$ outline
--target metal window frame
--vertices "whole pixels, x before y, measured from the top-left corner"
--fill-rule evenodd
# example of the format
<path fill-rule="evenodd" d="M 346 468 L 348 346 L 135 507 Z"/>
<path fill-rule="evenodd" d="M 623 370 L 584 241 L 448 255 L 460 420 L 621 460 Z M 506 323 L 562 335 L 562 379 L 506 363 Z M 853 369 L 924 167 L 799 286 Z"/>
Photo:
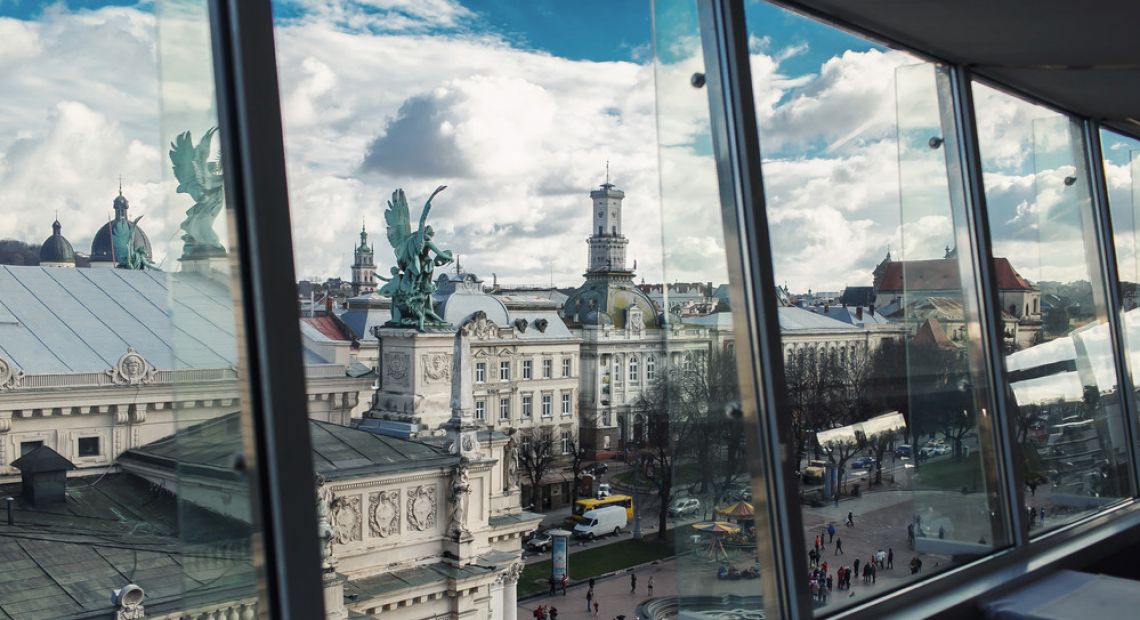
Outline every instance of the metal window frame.
<path fill-rule="evenodd" d="M 209 0 L 209 9 L 222 157 L 228 162 L 225 180 L 227 201 L 235 216 L 240 300 L 243 316 L 246 380 L 252 412 L 246 419 L 246 466 L 250 479 L 253 510 L 262 538 L 253 559 L 259 576 L 260 616 L 302 620 L 324 617 L 313 466 L 293 258 L 271 0 Z"/>

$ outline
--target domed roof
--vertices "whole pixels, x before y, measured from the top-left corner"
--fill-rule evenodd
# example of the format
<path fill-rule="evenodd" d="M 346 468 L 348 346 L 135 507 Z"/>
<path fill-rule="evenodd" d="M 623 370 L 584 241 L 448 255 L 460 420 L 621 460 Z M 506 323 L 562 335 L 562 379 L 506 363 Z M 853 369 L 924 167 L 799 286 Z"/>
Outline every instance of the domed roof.
<path fill-rule="evenodd" d="M 619 329 L 625 329 L 628 311 L 635 306 L 640 310 L 645 327 L 654 328 L 659 327 L 658 312 L 650 298 L 630 281 L 613 279 L 590 279 L 581 287 L 570 294 L 562 308 L 562 315 L 572 321 L 585 325 L 611 325 Z"/>
<path fill-rule="evenodd" d="M 92 262 L 114 262 L 111 238 L 111 227 L 114 222 L 106 222 L 96 233 L 91 248 L 90 258 Z M 141 227 L 137 225 L 133 241 L 134 248 L 143 250 L 148 260 L 153 260 L 151 245 L 149 239 Z M 128 215 L 129 203 L 121 193 L 114 199 L 115 220 L 127 219 Z"/>
<path fill-rule="evenodd" d="M 53 234 L 42 243 L 40 251 L 40 263 L 69 263 L 74 264 L 75 260 L 75 256 L 72 244 L 61 234 L 61 223 L 57 220 L 52 223 Z"/>

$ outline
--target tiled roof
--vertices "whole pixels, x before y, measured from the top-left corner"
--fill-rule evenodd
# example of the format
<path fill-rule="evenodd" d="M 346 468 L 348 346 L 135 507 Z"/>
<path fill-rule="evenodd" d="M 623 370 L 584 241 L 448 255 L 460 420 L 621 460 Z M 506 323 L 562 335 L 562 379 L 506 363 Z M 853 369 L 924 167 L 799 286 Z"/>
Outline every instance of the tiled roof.
<path fill-rule="evenodd" d="M 888 262 L 878 286 L 878 291 L 931 291 L 960 290 L 961 286 L 957 258 Z M 1007 258 L 995 258 L 993 264 L 994 272 L 999 290 L 1034 290 L 1033 286 L 1016 272 Z"/>

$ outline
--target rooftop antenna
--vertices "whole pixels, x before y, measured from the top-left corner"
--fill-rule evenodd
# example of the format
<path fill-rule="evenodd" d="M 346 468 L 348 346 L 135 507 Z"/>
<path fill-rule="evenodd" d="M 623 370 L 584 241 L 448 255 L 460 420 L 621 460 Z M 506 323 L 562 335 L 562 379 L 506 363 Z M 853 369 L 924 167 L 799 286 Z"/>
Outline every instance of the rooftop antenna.
<path fill-rule="evenodd" d="M 458 276 L 461 272 L 460 260 L 460 256 L 457 252 L 455 255 L 455 272 Z"/>
<path fill-rule="evenodd" d="M 123 177 L 120 173 L 119 178 L 119 196 L 122 196 L 122 194 Z"/>
<path fill-rule="evenodd" d="M 610 185 L 610 175 L 609 166 L 609 162 L 607 159 L 606 164 L 606 186 Z"/>

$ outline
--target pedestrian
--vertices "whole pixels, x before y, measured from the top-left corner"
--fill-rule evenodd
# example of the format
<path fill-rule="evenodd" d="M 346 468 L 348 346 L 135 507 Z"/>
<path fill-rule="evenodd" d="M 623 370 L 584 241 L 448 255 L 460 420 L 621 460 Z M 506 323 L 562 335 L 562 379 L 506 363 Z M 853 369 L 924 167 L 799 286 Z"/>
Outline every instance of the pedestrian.
<path fill-rule="evenodd" d="M 835 538 L 835 555 L 839 555 L 844 553 L 842 547 L 842 542 L 841 538 Z"/>
<path fill-rule="evenodd" d="M 541 620 L 542 616 L 545 615 L 543 610 L 543 606 L 540 605 L 532 612 L 532 616 L 537 620 Z"/>
<path fill-rule="evenodd" d="M 893 569 L 893 548 L 888 547 L 886 567 L 888 569 Z"/>
<path fill-rule="evenodd" d="M 557 608 L 551 606 L 549 612 L 549 614 L 550 620 L 557 620 L 558 614 Z"/>
<path fill-rule="evenodd" d="M 870 566 L 871 572 L 871 581 L 873 585 L 876 582 L 877 574 L 877 568 L 875 564 L 871 564 Z"/>
<path fill-rule="evenodd" d="M 821 572 L 826 575 L 828 572 L 828 562 L 824 561 L 821 566 Z"/>
<path fill-rule="evenodd" d="M 853 568 L 853 572 L 855 576 L 859 576 L 860 574 L 860 561 L 857 557 L 854 561 Z"/>
<path fill-rule="evenodd" d="M 586 596 L 586 610 L 588 614 L 591 611 L 593 598 L 594 598 L 594 590 L 593 586 L 590 586 L 587 591 Z"/>
<path fill-rule="evenodd" d="M 850 527 L 854 527 L 853 513 L 849 511 L 848 515 L 847 516 L 846 525 Z"/>
<path fill-rule="evenodd" d="M 1031 496 L 1035 496 L 1035 492 L 1037 487 L 1037 481 L 1033 481 L 1028 483 L 1028 487 L 1031 493 Z"/>
<path fill-rule="evenodd" d="M 939 529 L 938 534 L 938 538 L 940 539 L 944 539 L 945 537 L 945 530 L 943 526 L 940 526 Z"/>
<path fill-rule="evenodd" d="M 651 597 L 653 596 L 654 582 L 654 577 L 651 575 L 648 580 L 647 585 L 648 596 Z"/>
<path fill-rule="evenodd" d="M 553 574 L 549 579 L 549 595 L 554 596 L 556 593 L 556 588 L 557 582 Z"/>
<path fill-rule="evenodd" d="M 567 595 L 567 588 L 569 580 L 568 574 L 564 573 L 561 580 L 561 585 L 563 597 Z"/>
<path fill-rule="evenodd" d="M 814 542 L 814 547 L 817 552 L 819 551 L 822 545 L 821 544 L 821 536 L 817 535 Z"/>
<path fill-rule="evenodd" d="M 833 523 L 829 523 L 827 527 L 828 543 L 830 544 L 834 538 L 836 531 Z"/>
<path fill-rule="evenodd" d="M 588 582 L 590 590 L 591 588 L 592 590 L 595 586 L 596 581 L 595 578 L 591 577 Z"/>
<path fill-rule="evenodd" d="M 636 573 L 632 572 L 630 574 L 630 583 L 631 589 L 630 593 L 633 594 L 636 592 L 636 588 L 637 580 Z"/>
<path fill-rule="evenodd" d="M 593 618 L 597 618 L 599 614 L 599 603 L 596 601 L 594 601 L 593 606 Z"/>

